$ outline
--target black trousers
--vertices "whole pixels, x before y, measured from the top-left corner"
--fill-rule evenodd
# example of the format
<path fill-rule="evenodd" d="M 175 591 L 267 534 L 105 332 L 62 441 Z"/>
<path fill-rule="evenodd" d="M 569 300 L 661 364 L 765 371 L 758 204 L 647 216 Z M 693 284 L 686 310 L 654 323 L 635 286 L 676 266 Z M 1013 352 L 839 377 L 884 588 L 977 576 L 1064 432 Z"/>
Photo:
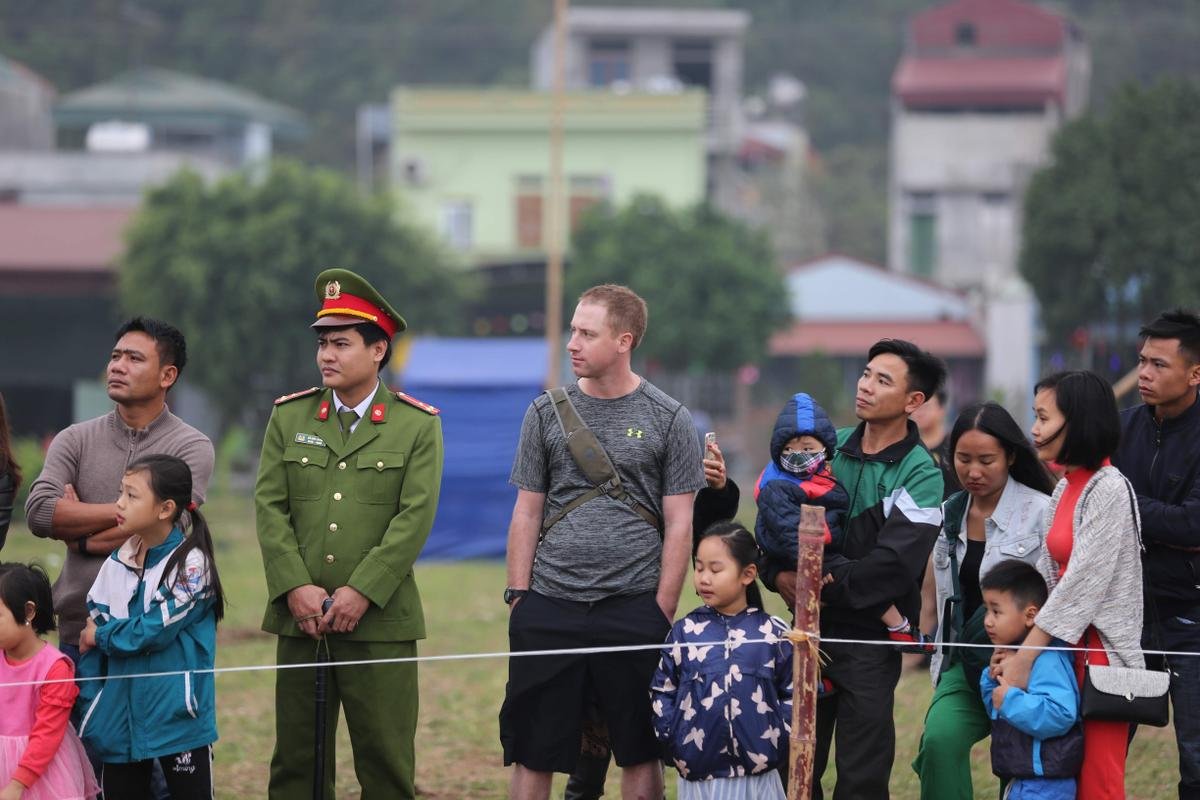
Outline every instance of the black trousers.
<path fill-rule="evenodd" d="M 888 786 L 895 753 L 895 731 L 893 715 L 894 693 L 901 673 L 901 655 L 895 648 L 875 645 L 824 644 L 822 648 L 832 660 L 822 674 L 833 682 L 835 691 L 817 704 L 813 800 L 823 800 L 820 781 L 828 762 L 831 746 L 836 741 L 837 782 L 833 794 L 833 800 L 888 800 Z"/>
<path fill-rule="evenodd" d="M 214 795 L 212 771 L 212 749 L 210 744 L 196 749 L 154 759 L 128 763 L 105 763 L 102 768 L 101 781 L 105 798 L 125 800 L 150 800 L 154 797 L 152 782 L 154 763 L 160 764 L 171 800 L 212 800 Z"/>

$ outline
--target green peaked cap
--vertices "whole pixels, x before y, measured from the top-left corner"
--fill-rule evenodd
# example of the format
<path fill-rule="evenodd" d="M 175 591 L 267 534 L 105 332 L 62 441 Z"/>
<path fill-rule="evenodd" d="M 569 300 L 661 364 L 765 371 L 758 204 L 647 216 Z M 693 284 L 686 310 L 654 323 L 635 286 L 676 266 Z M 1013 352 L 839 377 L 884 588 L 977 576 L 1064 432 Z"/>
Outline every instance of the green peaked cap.
<path fill-rule="evenodd" d="M 378 325 L 390 338 L 407 327 L 405 320 L 367 280 L 350 270 L 339 268 L 323 270 L 316 278 L 315 291 L 318 301 L 322 303 L 312 327 L 326 327 L 352 325 L 368 322 Z"/>

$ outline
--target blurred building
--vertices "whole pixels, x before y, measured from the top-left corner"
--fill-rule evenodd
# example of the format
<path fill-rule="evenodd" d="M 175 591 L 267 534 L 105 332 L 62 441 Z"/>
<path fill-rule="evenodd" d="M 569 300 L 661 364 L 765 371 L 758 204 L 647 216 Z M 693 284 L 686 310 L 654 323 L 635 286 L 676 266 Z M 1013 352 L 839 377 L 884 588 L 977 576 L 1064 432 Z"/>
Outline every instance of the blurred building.
<path fill-rule="evenodd" d="M 186 166 L 211 182 L 235 170 L 264 166 L 276 139 L 289 140 L 304 134 L 303 122 L 292 111 L 234 87 L 163 70 L 139 69 L 108 82 L 67 95 L 53 107 L 54 88 L 22 68 L 0 58 L 0 303 L 5 359 L 0 362 L 0 385 L 18 435 L 41 435 L 54 432 L 79 419 L 93 416 L 110 406 L 100 379 L 113 332 L 120 320 L 117 272 L 126 230 L 146 192 Z M 204 400 L 184 385 L 172 393 L 172 407 L 203 427 L 206 423 Z"/>
<path fill-rule="evenodd" d="M 50 150 L 54 145 L 54 130 L 51 113 L 56 94 L 54 87 L 46 80 L 19 62 L 0 56 L 0 150 Z"/>
<path fill-rule="evenodd" d="M 224 163 L 205 156 L 161 151 L 125 153 L 70 151 L 0 151 L 0 195 L 5 202 L 31 206 L 105 206 L 133 208 L 140 204 L 146 189 L 167 182 L 179 169 L 189 168 L 211 182 L 229 173 L 232 169 Z"/>
<path fill-rule="evenodd" d="M 544 92 L 496 89 L 422 89 L 402 87 L 392 97 L 391 183 L 407 211 L 437 232 L 443 242 L 483 273 L 487 291 L 475 315 L 474 328 L 477 334 L 541 332 L 542 324 L 544 265 L 550 219 L 547 179 L 551 95 Z M 587 208 L 601 202 L 624 204 L 641 192 L 654 192 L 676 207 L 694 204 L 704 198 L 705 162 L 704 94 L 693 90 L 663 94 L 620 94 L 608 91 L 579 91 L 567 95 L 564 116 L 564 175 L 567 210 L 564 234 L 573 229 Z"/>
<path fill-rule="evenodd" d="M 1034 375 L 1035 302 L 1017 267 L 1021 236 L 1022 199 L 1032 173 L 1047 162 L 1052 135 L 1086 106 L 1090 67 L 1089 52 L 1076 25 L 1061 15 L 1021 0 L 954 0 L 918 14 L 909 21 L 904 53 L 892 77 L 892 123 L 889 194 L 889 265 L 897 270 L 971 292 L 979 305 L 988 342 L 987 389 L 1011 399 L 1028 397 Z"/>
<path fill-rule="evenodd" d="M 781 389 L 790 393 L 811 386 L 811 379 L 790 368 L 803 358 L 820 357 L 837 364 L 832 386 L 824 392 L 831 412 L 840 411 L 852 417 L 854 389 L 871 345 L 883 337 L 909 340 L 945 360 L 949 370 L 947 390 L 956 408 L 977 400 L 981 393 L 986 347 L 967 294 L 841 254 L 829 254 L 791 266 L 784 276 L 794 323 L 770 339 L 771 364 L 767 369 L 766 380 L 779 382 Z"/>
<path fill-rule="evenodd" d="M 59 132 L 59 144 L 62 149 L 116 152 L 162 151 L 210 158 L 234 168 L 268 161 L 277 141 L 296 141 L 306 136 L 306 126 L 298 112 L 253 93 L 225 83 L 158 68 L 143 67 L 125 73 L 105 82 L 69 93 L 56 105 L 54 114 Z"/>
<path fill-rule="evenodd" d="M 572 7 L 566 17 L 565 85 L 568 90 L 597 89 L 654 93 L 687 88 L 703 89 L 708 98 L 706 114 L 706 151 L 709 162 L 707 196 L 722 208 L 733 201 L 724 194 L 735 190 L 733 176 L 742 133 L 743 39 L 751 18 L 745 11 L 721 9 Z M 543 92 L 553 87 L 554 56 L 553 25 L 543 30 L 531 50 L 532 87 Z"/>
<path fill-rule="evenodd" d="M 55 432 L 79 418 L 75 407 L 98 386 L 117 322 L 115 263 L 123 247 L 123 231 L 134 213 L 132 208 L 33 207 L 0 203 L 0 318 L 3 322 L 4 359 L 0 361 L 0 392 L 5 396 L 14 430 L 21 435 L 42 435 Z"/>

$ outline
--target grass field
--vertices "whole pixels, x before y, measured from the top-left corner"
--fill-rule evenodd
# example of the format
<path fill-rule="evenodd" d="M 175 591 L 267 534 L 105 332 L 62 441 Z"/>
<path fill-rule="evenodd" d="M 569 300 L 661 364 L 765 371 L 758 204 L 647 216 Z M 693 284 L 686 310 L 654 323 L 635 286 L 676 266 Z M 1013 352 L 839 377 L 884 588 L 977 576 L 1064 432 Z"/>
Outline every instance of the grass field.
<path fill-rule="evenodd" d="M 496 718 L 503 696 L 507 665 L 504 658 L 422 663 L 417 783 L 421 795 L 431 798 L 503 798 L 506 794 L 507 772 L 501 765 Z M 500 562 L 420 563 L 416 574 L 424 597 L 429 636 L 420 646 L 421 655 L 500 652 L 506 650 L 506 609 L 500 601 L 505 569 Z M 229 599 L 227 616 L 219 631 L 218 667 L 269 665 L 274 661 L 274 639 L 258 630 L 265 594 L 260 559 L 254 534 L 252 504 L 247 496 L 217 492 L 206 508 L 218 545 L 218 562 Z M 216 747 L 216 781 L 218 798 L 255 798 L 264 796 L 273 741 L 273 672 L 264 670 L 220 674 L 217 680 L 220 741 Z M 931 689 L 926 672 L 906 670 L 896 694 L 897 753 L 891 784 L 893 799 L 918 798 L 918 784 L 909 766 L 915 754 Z M 1173 797 L 1177 778 L 1175 741 L 1170 729 L 1142 729 L 1130 752 L 1127 786 L 1131 799 L 1144 800 Z M 61 561 L 62 544 L 33 538 L 21 524 L 14 524 L 2 556 L 5 561 L 39 559 L 55 574 Z M 358 798 L 349 744 L 343 725 L 339 732 L 337 797 Z M 977 798 L 996 798 L 998 784 L 990 775 L 986 742 L 975 748 L 972 759 Z M 681 615 L 696 605 L 688 581 L 680 607 Z M 610 774 L 609 797 L 619 796 L 616 771 Z M 675 798 L 674 774 L 668 776 L 668 798 Z M 777 597 L 771 597 L 773 612 L 784 613 Z M 564 779 L 557 779 L 554 793 L 560 798 Z"/>

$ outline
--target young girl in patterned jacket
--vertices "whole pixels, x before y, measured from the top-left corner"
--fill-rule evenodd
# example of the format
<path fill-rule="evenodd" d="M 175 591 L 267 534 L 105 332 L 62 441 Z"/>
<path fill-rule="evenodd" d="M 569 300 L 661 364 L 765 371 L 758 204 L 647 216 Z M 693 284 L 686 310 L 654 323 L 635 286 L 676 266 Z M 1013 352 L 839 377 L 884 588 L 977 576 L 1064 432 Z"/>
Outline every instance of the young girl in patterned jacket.
<path fill-rule="evenodd" d="M 784 755 L 790 731 L 792 692 L 792 647 L 786 636 L 788 625 L 763 611 L 756 581 L 758 550 L 752 535 L 739 522 L 716 522 L 701 536 L 695 556 L 694 586 L 705 604 L 674 624 L 650 689 L 656 735 L 664 744 L 679 773 L 679 800 L 785 800 L 784 790 L 777 769 Z"/>

